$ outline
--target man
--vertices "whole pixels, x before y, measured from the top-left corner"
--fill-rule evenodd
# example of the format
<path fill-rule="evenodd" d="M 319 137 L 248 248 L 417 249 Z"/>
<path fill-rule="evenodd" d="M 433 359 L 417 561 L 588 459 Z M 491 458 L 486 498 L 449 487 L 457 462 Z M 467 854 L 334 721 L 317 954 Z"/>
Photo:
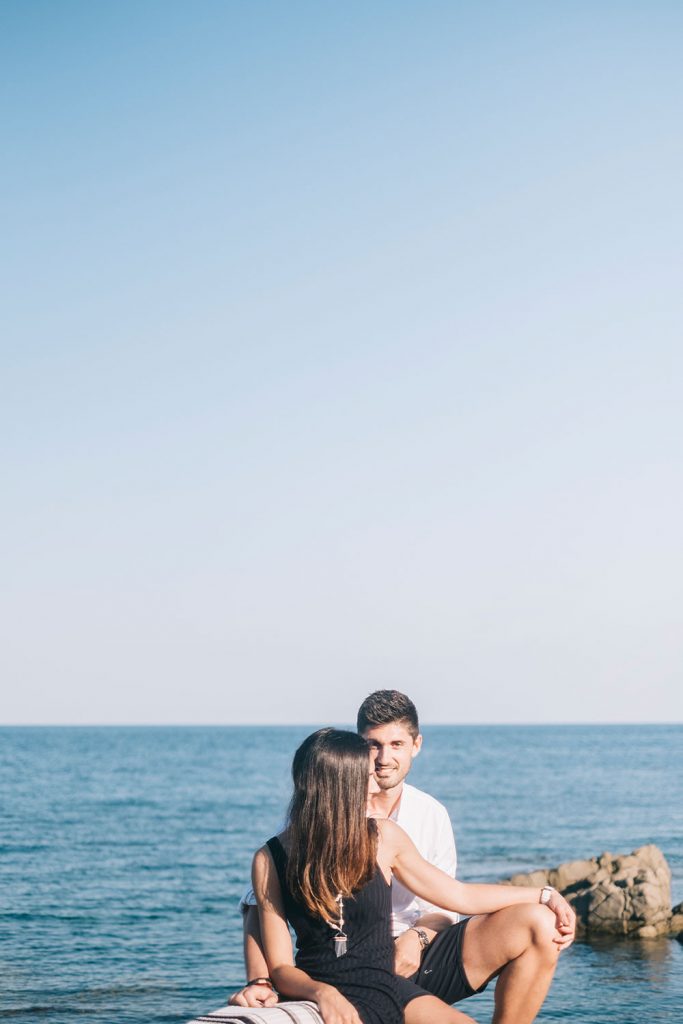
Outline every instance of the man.
<path fill-rule="evenodd" d="M 395 880 L 392 887 L 392 897 L 396 971 L 451 1005 L 481 990 L 497 975 L 493 1024 L 529 1024 L 535 1019 L 551 983 L 559 952 L 573 941 L 573 928 L 555 929 L 555 913 L 568 906 L 562 897 L 548 887 L 540 892 L 538 905 L 517 906 L 458 922 L 451 915 L 416 898 Z M 374 751 L 374 775 L 379 789 L 369 797 L 369 815 L 393 819 L 408 833 L 423 857 L 454 876 L 456 865 L 456 849 L 447 809 L 431 797 L 404 781 L 422 745 L 417 712 L 410 698 L 392 689 L 373 692 L 359 707 L 357 729 Z M 235 1005 L 273 1006 L 278 1000 L 271 986 L 261 946 L 256 907 L 248 905 L 245 916 L 245 961 L 249 983 L 229 1000 Z"/>

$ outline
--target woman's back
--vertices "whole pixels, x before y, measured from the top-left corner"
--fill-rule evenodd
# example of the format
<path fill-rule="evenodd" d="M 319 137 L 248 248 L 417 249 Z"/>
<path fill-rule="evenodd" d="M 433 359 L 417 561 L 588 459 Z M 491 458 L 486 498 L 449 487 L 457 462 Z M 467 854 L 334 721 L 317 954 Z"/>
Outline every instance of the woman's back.
<path fill-rule="evenodd" d="M 343 900 L 344 931 L 347 937 L 347 951 L 338 957 L 335 950 L 336 929 L 306 908 L 303 903 L 295 898 L 288 886 L 286 877 L 287 855 L 280 839 L 274 836 L 267 843 L 275 865 L 283 897 L 285 913 L 297 937 L 296 966 L 317 980 L 336 987 L 356 1008 L 364 1024 L 403 1024 L 403 1002 L 400 997 L 398 982 L 393 969 L 394 947 L 390 932 L 391 886 L 385 879 L 380 868 L 376 867 L 373 877 L 354 895 Z"/>

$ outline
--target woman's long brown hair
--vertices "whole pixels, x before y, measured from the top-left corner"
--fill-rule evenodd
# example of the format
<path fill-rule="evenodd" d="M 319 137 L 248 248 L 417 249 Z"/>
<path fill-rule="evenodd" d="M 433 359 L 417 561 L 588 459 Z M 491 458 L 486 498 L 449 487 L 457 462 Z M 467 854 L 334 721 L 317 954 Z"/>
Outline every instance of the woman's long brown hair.
<path fill-rule="evenodd" d="M 337 895 L 350 896 L 372 878 L 376 867 L 377 829 L 374 820 L 367 818 L 367 799 L 369 775 L 369 749 L 366 741 L 355 733 L 325 727 L 309 736 L 296 751 L 292 767 L 294 791 L 289 810 L 287 882 L 292 894 L 311 911 L 329 921 L 338 917 Z"/>

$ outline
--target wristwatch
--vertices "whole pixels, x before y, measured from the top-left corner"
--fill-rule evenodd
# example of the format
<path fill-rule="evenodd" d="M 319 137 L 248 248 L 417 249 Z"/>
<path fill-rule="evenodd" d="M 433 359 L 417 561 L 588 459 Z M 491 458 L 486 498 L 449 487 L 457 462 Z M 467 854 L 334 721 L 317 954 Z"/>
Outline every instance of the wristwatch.
<path fill-rule="evenodd" d="M 539 901 L 542 905 L 546 905 L 550 900 L 553 894 L 556 890 L 553 887 L 545 885 L 547 886 L 542 887 L 540 894 Z"/>
<path fill-rule="evenodd" d="M 416 932 L 418 936 L 422 950 L 425 950 L 430 944 L 430 940 L 425 930 L 419 927 L 415 926 L 410 926 L 412 927 L 408 930 L 412 930 Z"/>

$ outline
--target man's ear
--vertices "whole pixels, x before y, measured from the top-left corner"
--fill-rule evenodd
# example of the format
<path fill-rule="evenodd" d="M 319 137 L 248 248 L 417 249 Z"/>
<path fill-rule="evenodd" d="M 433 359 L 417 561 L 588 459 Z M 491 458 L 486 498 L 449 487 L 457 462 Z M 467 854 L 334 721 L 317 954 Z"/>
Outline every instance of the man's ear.
<path fill-rule="evenodd" d="M 413 742 L 412 758 L 416 757 L 420 751 L 422 744 L 422 735 L 419 733 Z"/>

